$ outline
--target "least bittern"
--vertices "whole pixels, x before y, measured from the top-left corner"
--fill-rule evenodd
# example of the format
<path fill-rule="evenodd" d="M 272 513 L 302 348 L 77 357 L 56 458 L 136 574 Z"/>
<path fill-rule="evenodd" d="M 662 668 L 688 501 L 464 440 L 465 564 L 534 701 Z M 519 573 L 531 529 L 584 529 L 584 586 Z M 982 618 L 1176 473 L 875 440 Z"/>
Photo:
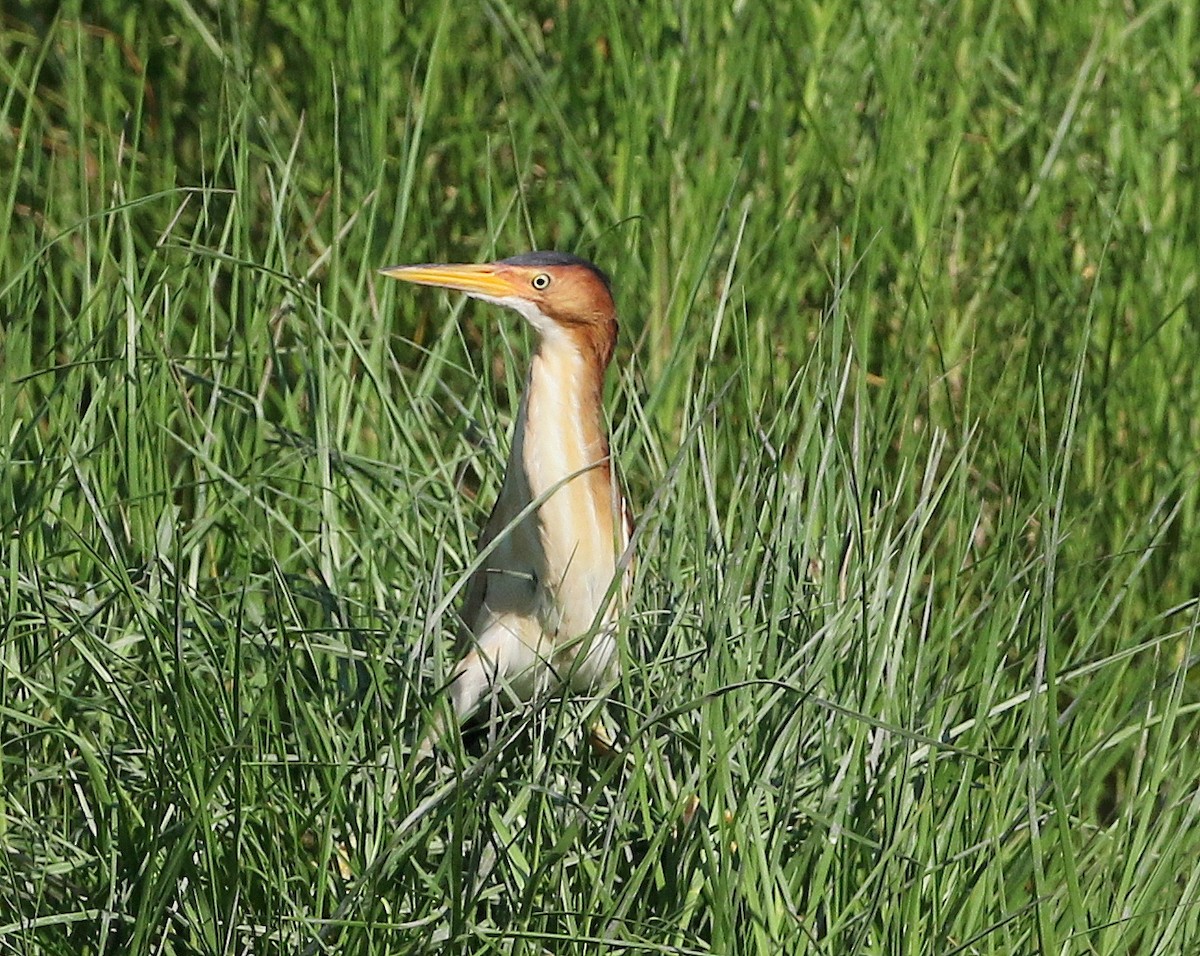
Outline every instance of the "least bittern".
<path fill-rule="evenodd" d="M 556 689 L 591 694 L 612 683 L 620 668 L 615 642 L 615 617 L 629 590 L 632 563 L 621 559 L 631 537 L 631 520 L 612 461 L 602 403 L 604 375 L 614 350 L 618 326 L 609 279 L 597 266 L 576 256 L 552 252 L 534 252 L 486 264 L 398 266 L 382 270 L 384 275 L 414 283 L 448 288 L 519 312 L 538 333 L 501 490 L 477 546 L 486 556 L 467 584 L 462 613 L 461 658 L 449 683 L 450 701 L 459 722 L 503 691 L 524 702 Z M 437 722 L 418 748 L 424 757 L 441 734 Z"/>

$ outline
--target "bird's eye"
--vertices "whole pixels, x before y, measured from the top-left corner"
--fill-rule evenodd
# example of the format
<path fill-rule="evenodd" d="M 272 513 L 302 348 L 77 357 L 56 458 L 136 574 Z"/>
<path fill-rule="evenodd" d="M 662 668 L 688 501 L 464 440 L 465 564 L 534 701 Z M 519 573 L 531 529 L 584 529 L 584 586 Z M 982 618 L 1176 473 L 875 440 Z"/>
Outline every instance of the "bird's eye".
<path fill-rule="evenodd" d="M 543 273 L 535 276 L 531 281 L 533 288 L 540 291 L 545 289 L 551 284 L 551 277 L 547 274 Z"/>

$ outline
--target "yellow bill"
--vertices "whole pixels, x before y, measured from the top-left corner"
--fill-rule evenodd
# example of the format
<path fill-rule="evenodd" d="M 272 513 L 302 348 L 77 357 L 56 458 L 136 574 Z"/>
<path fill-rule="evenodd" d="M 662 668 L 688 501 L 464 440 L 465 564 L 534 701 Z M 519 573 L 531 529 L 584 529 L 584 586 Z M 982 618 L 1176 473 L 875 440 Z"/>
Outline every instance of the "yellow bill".
<path fill-rule="evenodd" d="M 489 263 L 485 264 L 431 264 L 389 267 L 380 270 L 382 275 L 412 283 L 445 288 L 471 294 L 502 298 L 513 294 L 524 286 L 524 282 L 512 274 L 514 270 L 502 265 Z"/>

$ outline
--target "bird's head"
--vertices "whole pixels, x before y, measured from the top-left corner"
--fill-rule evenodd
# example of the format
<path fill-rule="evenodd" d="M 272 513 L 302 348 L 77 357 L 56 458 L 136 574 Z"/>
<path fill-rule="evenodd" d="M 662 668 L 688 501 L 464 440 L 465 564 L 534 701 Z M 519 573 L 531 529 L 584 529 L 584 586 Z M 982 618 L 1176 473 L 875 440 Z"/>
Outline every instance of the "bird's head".
<path fill-rule="evenodd" d="M 616 311 L 608 277 L 592 263 L 576 256 L 555 252 L 532 252 L 489 263 L 456 265 L 436 264 L 391 267 L 380 270 L 384 275 L 412 283 L 446 288 L 517 311 L 535 328 L 544 341 L 569 344 L 605 367 L 611 358 L 617 332 Z"/>

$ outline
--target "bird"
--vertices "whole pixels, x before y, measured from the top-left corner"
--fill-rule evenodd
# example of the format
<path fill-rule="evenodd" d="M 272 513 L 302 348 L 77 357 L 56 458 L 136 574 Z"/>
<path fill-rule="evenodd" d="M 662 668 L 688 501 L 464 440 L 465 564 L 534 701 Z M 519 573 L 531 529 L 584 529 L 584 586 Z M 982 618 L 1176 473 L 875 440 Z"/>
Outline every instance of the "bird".
<path fill-rule="evenodd" d="M 613 459 L 603 404 L 604 383 L 619 331 L 610 277 L 589 260 L 561 252 L 535 251 L 483 264 L 431 264 L 396 266 L 380 270 L 383 275 L 410 283 L 445 288 L 519 313 L 536 334 L 501 488 L 478 541 L 479 565 L 467 582 L 460 614 L 459 659 L 447 686 L 452 712 L 460 725 L 487 702 L 496 707 L 512 699 L 525 703 L 551 693 L 596 694 L 614 685 L 621 672 L 615 625 L 633 584 L 632 517 Z M 418 760 L 429 756 L 446 731 L 444 718 L 436 718 L 416 750 Z"/>

